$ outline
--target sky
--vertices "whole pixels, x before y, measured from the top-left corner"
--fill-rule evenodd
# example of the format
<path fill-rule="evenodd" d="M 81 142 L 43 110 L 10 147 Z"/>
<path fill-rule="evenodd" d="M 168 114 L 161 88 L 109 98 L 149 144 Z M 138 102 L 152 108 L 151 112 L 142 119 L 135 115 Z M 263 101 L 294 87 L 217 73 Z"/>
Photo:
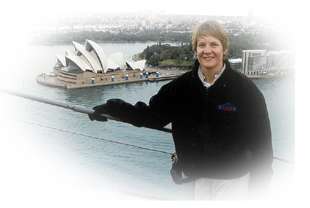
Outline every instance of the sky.
<path fill-rule="evenodd" d="M 75 0 L 32 0 L 24 1 L 10 0 L 12 1 L 7 1 L 4 8 L 9 8 L 4 11 L 5 16 L 23 17 L 23 19 L 30 19 L 35 20 L 47 18 L 57 18 L 57 16 L 70 15 L 82 12 L 90 13 L 94 12 L 111 13 L 117 12 L 119 13 L 131 11 L 132 12 L 159 12 L 177 14 L 199 14 L 222 15 L 246 15 L 250 12 L 262 16 L 286 16 L 291 11 L 300 5 L 294 1 L 288 1 L 256 0 L 235 0 L 231 1 L 227 0 L 209 0 L 173 1 L 161 0 L 152 1 L 142 0 L 111 0 L 107 1 L 101 0 L 89 0 L 85 1 Z"/>
<path fill-rule="evenodd" d="M 15 0 L 10 0 L 0 4 L 0 20 L 2 31 L 0 34 L 1 39 L 14 40 L 19 39 L 21 44 L 23 43 L 33 28 L 39 25 L 46 25 L 56 23 L 67 17 L 86 16 L 98 13 L 103 14 L 117 13 L 118 14 L 128 13 L 157 14 L 171 14 L 194 15 L 214 15 L 237 16 L 245 16 L 249 14 L 259 17 L 271 22 L 277 22 L 283 24 L 288 27 L 292 27 L 297 21 L 297 16 L 303 13 L 307 14 L 308 12 L 304 6 L 296 1 L 291 0 L 287 1 L 265 0 L 192 0 L 189 1 L 183 0 L 107 0 L 29 0 L 25 1 Z"/>

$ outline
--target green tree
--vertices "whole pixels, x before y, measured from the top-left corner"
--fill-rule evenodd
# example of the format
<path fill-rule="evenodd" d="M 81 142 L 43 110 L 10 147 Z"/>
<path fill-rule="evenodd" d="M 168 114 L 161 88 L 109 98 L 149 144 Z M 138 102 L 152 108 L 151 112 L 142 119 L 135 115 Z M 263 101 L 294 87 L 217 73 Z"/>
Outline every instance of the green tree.
<path fill-rule="evenodd" d="M 158 66 L 159 64 L 160 58 L 159 54 L 155 53 L 148 59 L 147 58 L 146 64 L 153 66 Z"/>

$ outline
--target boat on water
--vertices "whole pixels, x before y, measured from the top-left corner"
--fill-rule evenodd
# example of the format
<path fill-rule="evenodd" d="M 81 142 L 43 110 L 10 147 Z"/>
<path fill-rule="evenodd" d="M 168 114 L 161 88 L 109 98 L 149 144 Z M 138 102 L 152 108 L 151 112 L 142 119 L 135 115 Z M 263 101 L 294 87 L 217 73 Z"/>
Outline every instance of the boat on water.
<path fill-rule="evenodd" d="M 56 63 L 52 72 L 39 74 L 36 79 L 39 84 L 55 87 L 59 87 L 68 89 L 100 86 L 120 84 L 136 82 L 157 81 L 173 79 L 182 74 L 182 72 L 162 70 L 150 68 L 147 68 L 145 64 L 146 60 L 133 61 L 125 60 L 123 54 L 119 52 L 107 56 L 101 47 L 95 42 L 91 40 L 86 40 L 84 46 L 81 44 L 73 41 L 74 51 L 66 51 L 64 56 L 56 56 Z"/>

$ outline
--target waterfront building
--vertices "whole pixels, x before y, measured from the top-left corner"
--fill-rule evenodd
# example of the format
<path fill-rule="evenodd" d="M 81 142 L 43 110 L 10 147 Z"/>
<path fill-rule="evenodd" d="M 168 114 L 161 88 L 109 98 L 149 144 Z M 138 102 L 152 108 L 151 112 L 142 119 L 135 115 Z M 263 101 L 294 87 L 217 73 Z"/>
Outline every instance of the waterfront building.
<path fill-rule="evenodd" d="M 64 56 L 56 56 L 56 63 L 52 73 L 44 74 L 46 73 L 40 74 L 37 78 L 38 83 L 50 86 L 68 88 L 79 88 L 126 83 L 135 82 L 161 80 L 172 79 L 179 75 L 172 73 L 166 73 L 162 76 L 157 75 L 155 70 L 149 69 L 146 72 L 146 65 L 145 67 L 146 60 L 133 61 L 125 60 L 123 53 L 119 52 L 107 55 L 99 45 L 93 41 L 89 40 L 86 40 L 84 46 L 77 42 L 73 41 L 74 50 L 67 50 Z"/>
<path fill-rule="evenodd" d="M 266 50 L 243 50 L 242 61 L 242 73 L 247 74 L 245 75 L 250 75 L 263 74 L 266 70 L 266 61 L 267 59 L 266 54 Z"/>
<path fill-rule="evenodd" d="M 276 74 L 284 74 L 288 72 L 294 68 L 294 56 L 293 52 L 289 51 L 278 51 L 256 50 L 243 50 L 242 63 L 242 67 L 241 72 L 246 75 L 249 76 L 258 76 Z"/>
<path fill-rule="evenodd" d="M 236 58 L 232 59 L 229 59 L 230 64 L 232 69 L 233 69 L 242 73 L 242 59 L 240 58 Z"/>

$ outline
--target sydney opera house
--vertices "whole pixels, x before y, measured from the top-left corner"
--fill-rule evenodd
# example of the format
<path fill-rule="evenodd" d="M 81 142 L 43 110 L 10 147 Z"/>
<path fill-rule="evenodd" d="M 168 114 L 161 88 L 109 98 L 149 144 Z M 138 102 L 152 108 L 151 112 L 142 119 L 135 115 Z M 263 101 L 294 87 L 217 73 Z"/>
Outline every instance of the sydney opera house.
<path fill-rule="evenodd" d="M 101 47 L 95 42 L 91 40 L 86 40 L 84 45 L 73 41 L 74 51 L 66 51 L 64 56 L 56 56 L 56 63 L 53 72 L 47 74 L 45 73 L 41 74 L 37 77 L 37 81 L 41 84 L 58 87 L 71 88 L 78 88 L 95 86 L 116 84 L 149 80 L 153 75 L 153 79 L 160 78 L 160 74 L 158 72 L 145 70 L 145 60 L 135 61 L 126 61 L 123 54 L 119 52 L 108 55 L 104 52 L 103 48 Z"/>

